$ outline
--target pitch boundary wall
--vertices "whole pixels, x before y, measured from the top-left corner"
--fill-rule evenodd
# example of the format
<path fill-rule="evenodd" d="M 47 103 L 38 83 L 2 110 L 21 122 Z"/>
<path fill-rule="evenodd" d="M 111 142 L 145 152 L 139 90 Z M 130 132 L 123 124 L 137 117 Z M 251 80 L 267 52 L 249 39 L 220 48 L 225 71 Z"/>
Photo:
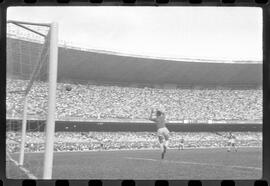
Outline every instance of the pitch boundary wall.
<path fill-rule="evenodd" d="M 91 122 L 67 121 L 56 121 L 55 130 L 57 132 L 87 132 L 91 131 L 108 132 L 156 132 L 156 126 L 154 123 L 146 122 L 97 122 L 99 121 Z M 168 123 L 167 126 L 170 131 L 179 132 L 223 132 L 227 131 L 238 132 L 262 132 L 262 124 L 250 123 L 241 124 L 233 123 L 227 124 L 229 123 L 218 123 L 220 124 L 215 123 L 211 124 L 205 123 L 191 123 L 187 124 L 181 123 Z M 44 131 L 45 124 L 45 120 L 29 120 L 27 124 L 28 131 Z M 13 130 L 20 130 L 21 120 L 7 120 L 7 125 L 11 125 L 6 127 Z"/>

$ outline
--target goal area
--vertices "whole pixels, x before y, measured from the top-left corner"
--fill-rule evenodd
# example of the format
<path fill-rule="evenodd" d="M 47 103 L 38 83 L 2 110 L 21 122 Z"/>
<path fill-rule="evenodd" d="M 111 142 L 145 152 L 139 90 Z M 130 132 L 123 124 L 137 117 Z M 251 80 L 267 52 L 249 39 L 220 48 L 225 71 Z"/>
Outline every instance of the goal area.
<path fill-rule="evenodd" d="M 6 99 L 6 150 L 7 158 L 11 158 L 13 162 L 22 170 L 26 169 L 28 163 L 25 157 L 25 147 L 32 144 L 27 137 L 27 132 L 36 132 L 37 128 L 31 128 L 31 121 L 39 122 L 38 127 L 44 127 L 45 133 L 44 138 L 35 140 L 41 140 L 44 145 L 44 158 L 41 166 L 43 170 L 43 179 L 51 179 L 52 175 L 53 157 L 54 132 L 55 128 L 56 91 L 57 79 L 58 53 L 58 25 L 56 22 L 50 23 L 37 23 L 11 20 L 7 20 L 7 43 L 6 52 L 7 56 Z M 12 159 L 11 154 L 19 152 L 19 159 Z"/>

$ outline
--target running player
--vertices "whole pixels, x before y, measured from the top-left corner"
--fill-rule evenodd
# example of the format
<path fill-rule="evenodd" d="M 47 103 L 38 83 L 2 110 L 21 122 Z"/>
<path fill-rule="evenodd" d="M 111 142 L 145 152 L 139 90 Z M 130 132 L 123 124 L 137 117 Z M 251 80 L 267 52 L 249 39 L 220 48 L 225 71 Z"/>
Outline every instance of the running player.
<path fill-rule="evenodd" d="M 153 115 L 154 111 L 152 108 L 151 113 L 149 119 L 150 120 L 155 122 L 157 127 L 157 133 L 160 145 L 161 151 L 162 151 L 161 158 L 164 159 L 165 154 L 167 150 L 168 146 L 169 135 L 169 131 L 166 127 L 165 120 L 165 114 L 158 110 L 154 113 L 156 113 L 154 118 Z"/>
<path fill-rule="evenodd" d="M 228 138 L 228 147 L 227 151 L 230 152 L 232 147 L 233 150 L 234 149 L 235 152 L 237 152 L 236 143 L 236 138 L 230 131 Z"/>

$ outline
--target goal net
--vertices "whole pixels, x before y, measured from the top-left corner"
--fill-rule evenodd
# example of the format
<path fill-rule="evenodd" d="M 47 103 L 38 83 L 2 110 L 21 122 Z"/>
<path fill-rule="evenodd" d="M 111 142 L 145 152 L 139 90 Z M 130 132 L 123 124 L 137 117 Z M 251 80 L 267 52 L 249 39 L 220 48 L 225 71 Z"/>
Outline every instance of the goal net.
<path fill-rule="evenodd" d="M 30 174 L 43 175 L 43 178 L 51 178 L 51 172 L 46 166 L 46 161 L 50 169 L 52 161 L 54 122 L 54 115 L 56 86 L 57 58 L 57 24 L 48 24 L 34 23 L 15 21 L 7 21 L 7 61 L 6 94 L 6 146 L 7 162 L 6 169 L 7 177 L 11 177 L 15 172 L 19 173 L 22 177 L 27 176 L 31 178 L 41 178 Z M 40 152 L 45 156 L 43 162 L 33 160 L 28 158 L 27 153 L 34 149 L 35 151 Z M 18 166 L 18 170 L 14 170 L 14 165 Z M 56 65 L 51 65 L 53 61 Z M 36 170 L 31 170 L 34 166 Z"/>

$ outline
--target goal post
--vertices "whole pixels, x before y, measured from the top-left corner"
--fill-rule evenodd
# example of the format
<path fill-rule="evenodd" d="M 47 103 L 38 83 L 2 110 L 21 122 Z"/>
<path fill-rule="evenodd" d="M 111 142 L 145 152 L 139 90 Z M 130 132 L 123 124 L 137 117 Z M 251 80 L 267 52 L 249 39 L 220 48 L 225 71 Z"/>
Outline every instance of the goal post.
<path fill-rule="evenodd" d="M 43 168 L 43 179 L 52 179 L 53 158 L 55 123 L 56 101 L 57 72 L 58 62 L 58 24 L 55 22 L 49 24 L 25 22 L 22 21 L 8 20 L 7 34 L 8 44 L 7 51 L 8 57 L 7 64 L 8 68 L 7 85 L 7 106 L 11 104 L 11 112 L 17 113 L 16 118 L 19 118 L 21 122 L 21 138 L 19 142 L 20 144 L 18 165 L 22 166 L 25 165 L 24 160 L 24 156 L 26 147 L 28 126 L 27 121 L 29 120 L 28 116 L 32 106 L 37 118 L 45 121 L 45 138 Z M 37 102 L 41 97 L 47 101 L 43 100 L 41 102 Z M 15 117 L 12 115 L 11 120 Z M 37 113 L 41 110 L 41 114 Z M 34 93 L 38 90 L 37 94 Z M 45 80 L 45 82 L 40 83 Z"/>
<path fill-rule="evenodd" d="M 49 90 L 48 111 L 46 129 L 46 136 L 45 147 L 44 160 L 43 179 L 50 179 L 52 178 L 53 158 L 53 152 L 55 125 L 55 112 L 56 94 L 57 78 L 58 56 L 58 24 L 54 22 L 54 23 L 51 24 L 51 34 L 50 41 L 49 70 Z"/>

